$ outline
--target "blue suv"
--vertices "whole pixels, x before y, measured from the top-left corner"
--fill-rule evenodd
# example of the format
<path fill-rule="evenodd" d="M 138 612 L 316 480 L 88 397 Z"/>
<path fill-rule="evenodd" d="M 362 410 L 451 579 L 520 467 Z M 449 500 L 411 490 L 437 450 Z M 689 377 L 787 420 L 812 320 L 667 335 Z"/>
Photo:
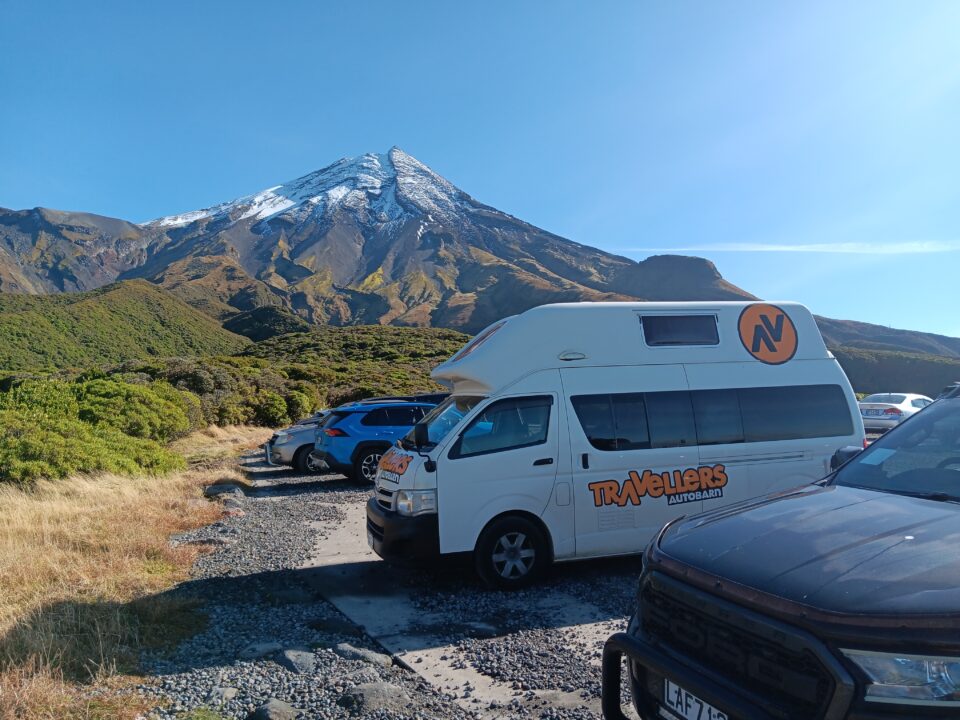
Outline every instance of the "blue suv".
<path fill-rule="evenodd" d="M 434 407 L 440 402 L 445 395 L 437 394 L 398 399 L 373 399 L 343 405 L 333 410 L 317 430 L 315 448 L 310 458 L 319 468 L 341 473 L 357 482 L 373 482 L 381 456 L 391 446 L 402 437 Z"/>

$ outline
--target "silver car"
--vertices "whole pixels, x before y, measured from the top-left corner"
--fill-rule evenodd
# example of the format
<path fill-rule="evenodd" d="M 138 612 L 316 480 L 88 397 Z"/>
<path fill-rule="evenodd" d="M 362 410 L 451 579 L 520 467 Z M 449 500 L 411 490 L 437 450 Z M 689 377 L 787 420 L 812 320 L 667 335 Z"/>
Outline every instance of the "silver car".
<path fill-rule="evenodd" d="M 918 412 L 934 401 L 930 398 L 922 395 L 909 393 L 877 393 L 866 397 L 859 401 L 859 406 L 865 429 L 869 431 L 886 431 L 896 426 L 912 415 Z"/>
<path fill-rule="evenodd" d="M 323 410 L 289 427 L 274 433 L 268 442 L 264 444 L 266 462 L 272 465 L 289 466 L 304 474 L 321 472 L 322 468 L 310 459 L 310 454 L 314 448 L 315 436 L 320 423 L 328 416 L 330 410 Z"/>

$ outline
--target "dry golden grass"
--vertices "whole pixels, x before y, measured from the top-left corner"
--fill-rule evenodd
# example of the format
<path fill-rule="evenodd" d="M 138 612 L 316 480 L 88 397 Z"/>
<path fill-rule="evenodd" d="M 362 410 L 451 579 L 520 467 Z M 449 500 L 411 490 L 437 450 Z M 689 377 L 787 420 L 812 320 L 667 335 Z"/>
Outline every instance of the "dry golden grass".
<path fill-rule="evenodd" d="M 190 546 L 170 547 L 169 535 L 214 521 L 221 515 L 219 504 L 202 500 L 202 486 L 228 478 L 240 478 L 225 459 L 266 439 L 262 429 L 220 428 L 200 432 L 178 443 L 180 452 L 191 451 L 199 462 L 185 472 L 157 478 L 106 475 L 39 482 L 28 490 L 0 484 L 0 718 L 75 718 L 124 717 L 126 703 L 84 699 L 86 682 L 104 683 L 117 674 L 134 670 L 139 649 L 197 631 L 199 615 L 183 601 L 156 595 L 185 578 L 199 549 Z"/>

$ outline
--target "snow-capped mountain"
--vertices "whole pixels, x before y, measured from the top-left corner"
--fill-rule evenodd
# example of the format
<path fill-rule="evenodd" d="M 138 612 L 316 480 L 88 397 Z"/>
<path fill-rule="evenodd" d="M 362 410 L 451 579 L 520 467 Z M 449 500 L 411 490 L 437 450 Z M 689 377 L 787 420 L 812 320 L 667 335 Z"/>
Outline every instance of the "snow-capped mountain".
<path fill-rule="evenodd" d="M 168 288 L 198 308 L 222 318 L 265 305 L 282 306 L 311 322 L 431 325 L 476 330 L 495 319 L 542 303 L 583 299 L 734 299 L 751 295 L 725 282 L 710 262 L 696 258 L 662 256 L 639 263 L 558 237 L 477 201 L 398 147 L 386 153 L 343 159 L 311 174 L 235 200 L 137 225 L 96 216 L 40 210 L 0 212 L 0 269 L 0 290 L 28 292 L 86 290 L 116 279 L 142 277 Z"/>

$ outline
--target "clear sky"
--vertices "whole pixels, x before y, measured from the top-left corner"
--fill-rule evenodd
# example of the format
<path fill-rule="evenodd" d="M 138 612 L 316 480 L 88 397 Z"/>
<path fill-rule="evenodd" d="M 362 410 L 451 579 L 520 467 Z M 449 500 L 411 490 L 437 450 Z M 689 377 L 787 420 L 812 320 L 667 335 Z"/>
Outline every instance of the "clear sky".
<path fill-rule="evenodd" d="M 0 206 L 84 210 L 139 221 L 201 207 L 260 190 L 347 157 L 399 145 L 478 199 L 565 237 L 639 259 L 656 252 L 684 252 L 711 258 L 729 280 L 763 297 L 800 300 L 821 314 L 960 336 L 960 2 L 561 2 L 174 2 L 59 2 L 0 0 Z"/>

